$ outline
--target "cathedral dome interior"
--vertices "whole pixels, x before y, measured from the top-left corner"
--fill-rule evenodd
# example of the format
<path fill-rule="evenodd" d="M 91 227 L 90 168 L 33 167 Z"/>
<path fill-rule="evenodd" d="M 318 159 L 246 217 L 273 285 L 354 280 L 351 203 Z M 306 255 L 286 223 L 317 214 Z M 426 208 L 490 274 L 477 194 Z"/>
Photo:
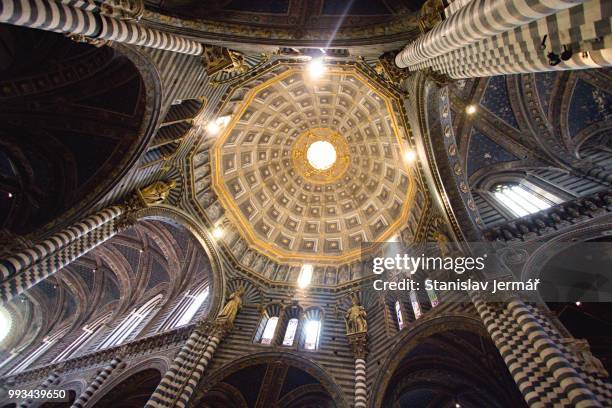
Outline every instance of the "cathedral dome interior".
<path fill-rule="evenodd" d="M 355 408 L 612 407 L 612 289 L 609 284 L 612 261 L 612 21 L 605 0 L 559 2 L 500 0 L 284 0 L 262 1 L 228 0 L 0 0 L 0 408 L 265 408 Z"/>

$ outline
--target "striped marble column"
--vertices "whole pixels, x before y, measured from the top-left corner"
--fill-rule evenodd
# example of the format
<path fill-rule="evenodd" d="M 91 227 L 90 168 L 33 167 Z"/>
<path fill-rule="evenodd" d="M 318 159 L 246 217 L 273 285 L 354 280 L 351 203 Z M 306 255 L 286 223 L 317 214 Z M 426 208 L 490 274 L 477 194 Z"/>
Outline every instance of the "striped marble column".
<path fill-rule="evenodd" d="M 367 332 L 359 332 L 347 334 L 347 338 L 352 350 L 355 360 L 354 396 L 354 406 L 357 408 L 366 408 L 368 399 L 367 397 L 366 372 L 367 340 Z"/>
<path fill-rule="evenodd" d="M 191 377 L 191 372 L 195 370 L 202 356 L 202 352 L 209 344 L 210 337 L 205 332 L 204 327 L 197 326 L 176 356 L 172 365 L 167 371 L 146 405 L 146 407 L 174 407 L 185 387 L 185 385 Z"/>
<path fill-rule="evenodd" d="M 535 376 L 529 365 L 522 362 L 517 354 L 517 347 L 513 340 L 520 338 L 517 327 L 507 320 L 510 314 L 501 306 L 487 304 L 477 293 L 470 293 L 473 303 L 482 320 L 484 325 L 515 381 L 525 400 L 530 407 L 545 407 L 545 402 L 532 386 L 532 382 Z"/>
<path fill-rule="evenodd" d="M 487 330 L 529 407 L 541 408 L 556 405 L 583 407 L 597 407 L 601 406 L 573 368 L 522 302 L 509 294 L 507 303 L 487 303 L 481 294 L 472 291 L 470 297 Z"/>
<path fill-rule="evenodd" d="M 486 38 L 512 30 L 512 29 L 571 7 L 584 1 L 582 0 L 553 0 L 545 2 L 541 0 L 529 0 L 521 2 L 514 0 L 472 0 L 464 7 L 453 14 L 447 19 L 409 45 L 396 56 L 396 62 L 401 69 L 424 60 L 436 57 Z"/>
<path fill-rule="evenodd" d="M 365 408 L 367 405 L 367 397 L 366 374 L 366 363 L 364 359 L 360 358 L 355 358 L 355 396 L 354 394 L 355 401 L 354 408 Z"/>
<path fill-rule="evenodd" d="M 85 7 L 74 7 L 55 0 L 0 0 L 0 22 L 21 26 L 73 35 L 82 35 L 90 39 L 103 40 L 154 48 L 190 55 L 202 55 L 204 48 L 200 43 L 183 37 L 153 29 L 148 28 L 134 22 L 121 20 L 103 15 L 97 10 L 89 10 Z"/>
<path fill-rule="evenodd" d="M 548 368 L 554 377 L 563 388 L 573 406 L 578 408 L 595 407 L 602 407 L 602 406 L 569 361 L 550 338 L 537 320 L 522 301 L 515 298 L 508 303 L 507 307 L 515 320 L 519 323 L 533 345 L 537 350 Z"/>
<path fill-rule="evenodd" d="M 112 374 L 122 363 L 122 358 L 116 357 L 106 366 L 100 371 L 94 379 L 88 386 L 79 396 L 72 405 L 71 408 L 84 408 L 88 402 L 91 398 L 96 392 L 107 380 Z"/>
<path fill-rule="evenodd" d="M 188 406 L 189 400 L 196 388 L 201 378 L 204 374 L 215 353 L 218 346 L 222 339 L 222 335 L 215 334 L 208 339 L 207 345 L 206 349 L 192 373 L 188 379 L 186 384 L 176 402 L 176 406 L 180 408 L 184 408 Z"/>
<path fill-rule="evenodd" d="M 97 246 L 109 239 L 126 226 L 119 221 L 125 210 L 123 206 L 112 206 L 86 218 L 82 221 L 54 235 L 31 247 L 21 251 L 6 259 L 0 261 L 0 271 L 2 279 L 0 286 L 0 304 L 5 302 L 17 296 L 46 278 Z"/>
<path fill-rule="evenodd" d="M 466 78 L 493 75 L 603 67 L 612 65 L 612 41 L 609 8 L 604 5 L 606 0 L 543 1 L 535 0 L 520 2 L 513 0 L 472 0 L 404 49 L 396 57 L 396 63 L 399 67 L 414 70 L 431 69 L 454 78 Z M 549 63 L 548 53 L 553 52 L 559 57 L 564 50 L 566 45 L 574 52 L 571 56 L 555 65 Z"/>
<path fill-rule="evenodd" d="M 55 384 L 58 382 L 59 374 L 55 371 L 53 371 L 47 378 L 38 388 L 39 389 L 46 389 Z M 30 406 L 34 402 L 33 399 L 27 399 L 19 404 L 19 408 L 26 408 Z"/>

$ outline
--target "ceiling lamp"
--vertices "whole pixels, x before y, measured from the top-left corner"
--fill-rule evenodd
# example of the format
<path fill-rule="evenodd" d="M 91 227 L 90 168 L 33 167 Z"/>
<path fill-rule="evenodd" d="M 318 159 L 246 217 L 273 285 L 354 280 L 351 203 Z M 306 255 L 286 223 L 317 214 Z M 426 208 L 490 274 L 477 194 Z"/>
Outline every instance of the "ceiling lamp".
<path fill-rule="evenodd" d="M 416 160 L 417 156 L 416 152 L 412 149 L 410 149 L 405 152 L 404 157 L 407 163 L 412 163 Z"/>
<path fill-rule="evenodd" d="M 217 135 L 222 129 L 226 127 L 230 120 L 230 116 L 225 115 L 227 116 L 221 116 L 214 120 L 211 120 L 206 126 L 206 130 L 209 135 Z"/>
<path fill-rule="evenodd" d="M 298 278 L 298 286 L 303 289 L 310 285 L 310 284 L 312 277 L 313 270 L 313 266 L 309 264 L 306 264 L 302 266 L 299 277 Z"/>
<path fill-rule="evenodd" d="M 337 156 L 336 151 L 333 145 L 326 141 L 321 140 L 313 143 L 308 147 L 307 154 L 307 160 L 311 166 L 318 170 L 326 170 L 333 166 L 336 161 Z"/>
<path fill-rule="evenodd" d="M 471 115 L 475 113 L 477 109 L 475 105 L 473 104 L 471 104 L 467 106 L 465 110 L 468 115 Z"/>
<path fill-rule="evenodd" d="M 215 239 L 219 239 L 223 237 L 224 233 L 223 229 L 220 227 L 215 227 L 212 232 L 212 234 Z"/>
<path fill-rule="evenodd" d="M 309 76 L 313 79 L 317 79 L 321 77 L 325 73 L 326 69 L 322 56 L 317 58 L 313 58 L 307 65 L 307 69 Z"/>

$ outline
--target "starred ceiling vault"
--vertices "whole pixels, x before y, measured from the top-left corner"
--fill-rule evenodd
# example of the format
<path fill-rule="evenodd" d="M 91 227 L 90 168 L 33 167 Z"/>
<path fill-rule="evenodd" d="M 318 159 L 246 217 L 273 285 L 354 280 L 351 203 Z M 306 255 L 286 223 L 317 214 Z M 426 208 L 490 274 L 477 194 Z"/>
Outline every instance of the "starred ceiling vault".
<path fill-rule="evenodd" d="M 359 257 L 362 242 L 386 241 L 406 222 L 415 191 L 413 171 L 403 159 L 406 150 L 409 130 L 403 120 L 399 103 L 391 92 L 370 79 L 354 65 L 333 65 L 328 67 L 324 75 L 316 80 L 310 77 L 303 64 L 282 63 L 235 88 L 219 115 L 231 117 L 229 124 L 215 141 L 210 150 L 213 189 L 227 217 L 251 246 L 276 261 L 296 264 L 305 261 L 321 264 L 355 260 Z M 334 147 L 337 159 L 329 169 L 317 170 L 307 160 L 308 147 L 317 141 L 326 141 Z M 198 201 L 204 208 L 209 203 Z"/>

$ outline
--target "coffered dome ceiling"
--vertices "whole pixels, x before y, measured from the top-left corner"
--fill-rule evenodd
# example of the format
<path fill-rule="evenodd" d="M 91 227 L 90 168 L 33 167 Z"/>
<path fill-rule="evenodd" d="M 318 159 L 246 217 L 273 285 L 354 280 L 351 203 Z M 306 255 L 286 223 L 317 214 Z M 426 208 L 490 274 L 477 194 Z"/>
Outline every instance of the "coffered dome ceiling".
<path fill-rule="evenodd" d="M 335 264 L 359 259 L 362 242 L 384 241 L 393 236 L 408 218 L 416 189 L 415 172 L 403 159 L 408 143 L 409 130 L 403 118 L 402 109 L 394 93 L 369 77 L 355 65 L 330 65 L 321 78 L 313 80 L 303 64 L 280 63 L 237 87 L 228 96 L 218 116 L 231 118 L 226 128 L 214 141 L 204 141 L 194 160 L 197 202 L 208 215 L 214 194 L 220 202 L 226 218 L 239 231 L 242 238 L 253 248 L 278 262 L 296 264 L 307 262 L 318 264 Z M 199 166 L 202 161 L 210 161 L 212 191 L 206 191 L 206 185 L 199 181 L 210 170 Z M 211 149 L 203 149 L 209 142 Z"/>

